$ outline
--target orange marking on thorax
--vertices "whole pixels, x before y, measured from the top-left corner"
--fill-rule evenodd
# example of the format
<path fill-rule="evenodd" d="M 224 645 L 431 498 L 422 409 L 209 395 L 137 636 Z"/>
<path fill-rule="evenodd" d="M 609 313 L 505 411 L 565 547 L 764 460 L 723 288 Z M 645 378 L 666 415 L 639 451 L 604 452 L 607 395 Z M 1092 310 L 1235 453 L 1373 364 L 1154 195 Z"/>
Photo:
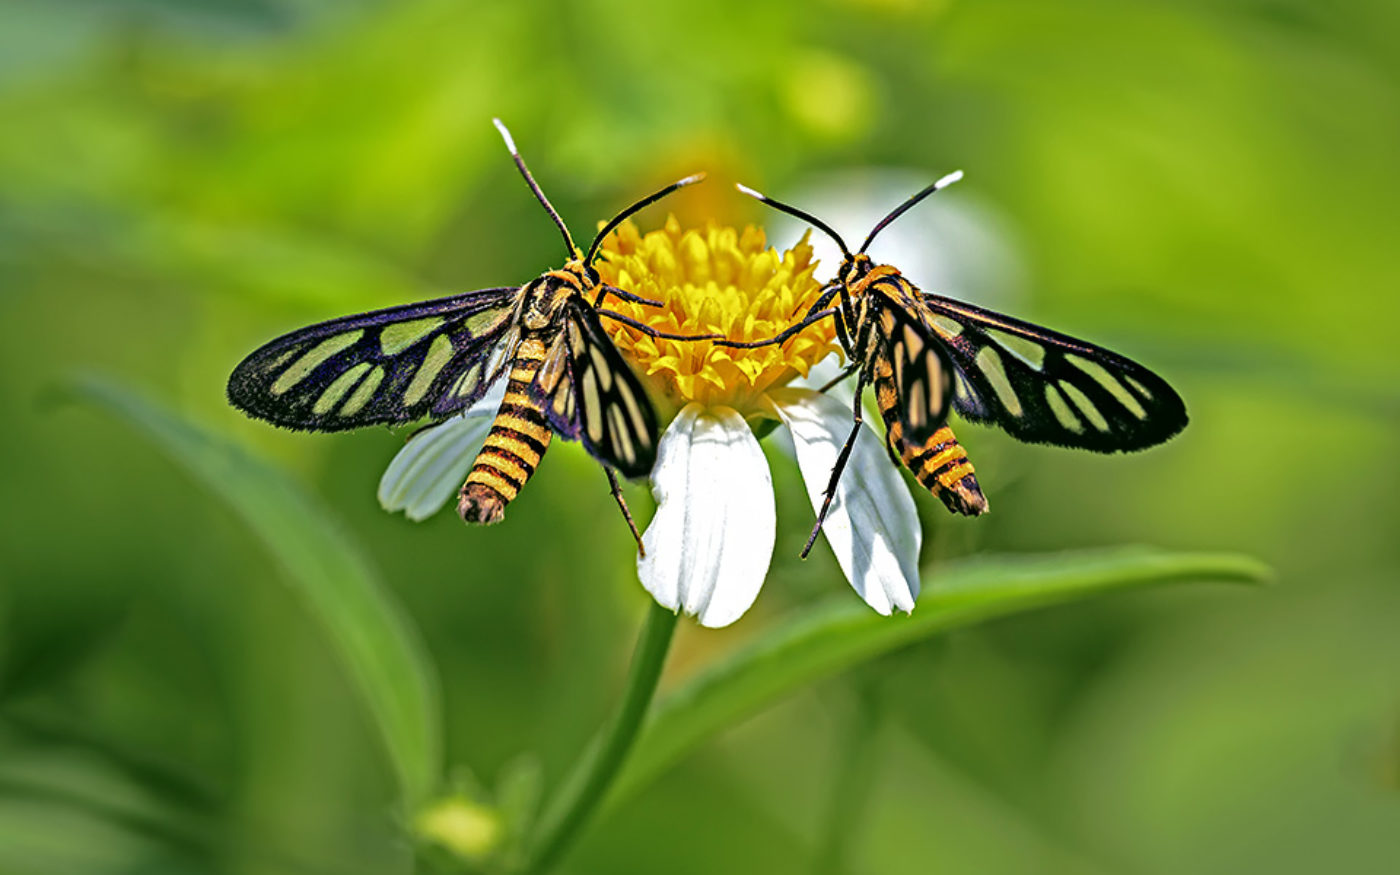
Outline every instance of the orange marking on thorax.
<path fill-rule="evenodd" d="M 901 276 L 900 272 L 891 265 L 879 265 L 874 267 L 860 279 L 857 283 L 850 287 L 850 291 L 854 296 L 864 294 L 872 283 L 884 278 Z"/>
<path fill-rule="evenodd" d="M 577 290 L 582 288 L 578 275 L 572 272 L 560 269 L 547 271 L 543 276 L 561 281 Z"/>

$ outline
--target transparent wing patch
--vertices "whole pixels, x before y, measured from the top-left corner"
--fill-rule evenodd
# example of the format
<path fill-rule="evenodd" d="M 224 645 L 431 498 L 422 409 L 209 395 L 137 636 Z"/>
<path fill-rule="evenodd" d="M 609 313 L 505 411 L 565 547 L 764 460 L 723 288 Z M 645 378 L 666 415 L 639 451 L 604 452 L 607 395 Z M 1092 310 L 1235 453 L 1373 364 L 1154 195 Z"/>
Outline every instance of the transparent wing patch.
<path fill-rule="evenodd" d="M 547 355 L 531 389 L 542 404 L 552 428 L 566 439 L 579 440 L 593 457 L 631 479 L 648 475 L 655 462 L 659 430 L 654 411 L 644 389 L 601 326 L 595 312 L 586 303 L 571 303 L 563 328 Z"/>
<path fill-rule="evenodd" d="M 476 291 L 423 303 L 396 307 L 321 323 L 281 336 L 253 352 L 236 367 L 227 386 L 230 401 L 245 412 L 280 426 L 301 430 L 340 431 L 380 423 L 401 423 L 426 418 L 439 419 L 469 407 L 486 393 L 494 373 L 488 361 L 497 347 L 514 336 L 509 330 L 519 289 L 506 287 Z"/>
<path fill-rule="evenodd" d="M 1019 440 L 1106 452 L 1137 450 L 1160 443 L 1181 431 L 1188 421 L 1183 400 L 1163 379 L 1138 363 L 1103 348 L 1039 326 L 939 296 L 926 294 L 922 301 L 931 313 L 931 324 L 958 370 L 955 407 L 965 419 L 997 425 Z"/>
<path fill-rule="evenodd" d="M 928 440 L 945 422 L 953 396 L 956 370 L 939 340 L 916 318 L 903 308 L 883 303 L 872 312 L 882 336 L 885 356 L 891 369 L 898 400 L 897 413 L 905 440 L 918 444 Z"/>

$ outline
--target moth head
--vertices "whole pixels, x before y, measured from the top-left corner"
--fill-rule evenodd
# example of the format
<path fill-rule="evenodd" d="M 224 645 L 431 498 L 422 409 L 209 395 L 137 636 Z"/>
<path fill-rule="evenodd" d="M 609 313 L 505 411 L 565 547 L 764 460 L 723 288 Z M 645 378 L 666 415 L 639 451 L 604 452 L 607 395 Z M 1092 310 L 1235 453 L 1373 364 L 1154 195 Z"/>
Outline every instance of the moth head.
<path fill-rule="evenodd" d="M 575 257 L 565 264 L 563 269 L 577 276 L 582 286 L 586 290 L 591 289 L 598 285 L 601 281 L 599 273 L 590 261 L 586 261 L 581 253 L 576 252 Z"/>
<path fill-rule="evenodd" d="M 837 280 L 840 284 L 848 286 L 856 284 L 868 274 L 875 264 L 865 251 L 853 254 L 847 254 L 837 273 Z"/>
<path fill-rule="evenodd" d="M 598 277 L 597 271 L 584 261 L 583 255 L 579 251 L 575 250 L 572 257 L 561 266 L 560 270 L 576 278 L 578 286 L 582 291 L 588 291 L 596 285 Z"/>

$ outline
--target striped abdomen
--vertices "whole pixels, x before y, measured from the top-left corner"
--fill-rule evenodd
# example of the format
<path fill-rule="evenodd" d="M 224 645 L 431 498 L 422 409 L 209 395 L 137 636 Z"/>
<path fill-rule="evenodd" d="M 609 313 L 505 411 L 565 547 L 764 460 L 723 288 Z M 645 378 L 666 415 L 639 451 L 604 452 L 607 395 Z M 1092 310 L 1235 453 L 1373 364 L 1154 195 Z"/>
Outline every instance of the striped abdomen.
<path fill-rule="evenodd" d="M 949 511 L 970 516 L 977 516 L 987 511 L 988 505 L 978 483 L 974 469 L 965 450 L 959 443 L 950 427 L 944 424 L 922 445 L 904 440 L 897 410 L 898 399 L 890 364 L 882 358 L 876 365 L 874 379 L 877 401 L 886 426 L 886 443 L 892 459 L 898 459 L 912 472 L 919 483 L 942 500 Z"/>
<path fill-rule="evenodd" d="M 534 471 L 550 442 L 552 431 L 540 406 L 530 397 L 529 389 L 545 355 L 546 345 L 539 336 L 528 336 L 521 341 L 509 374 L 507 390 L 492 426 L 460 492 L 459 513 L 465 522 L 489 524 L 501 521 L 506 505 L 515 497 Z"/>

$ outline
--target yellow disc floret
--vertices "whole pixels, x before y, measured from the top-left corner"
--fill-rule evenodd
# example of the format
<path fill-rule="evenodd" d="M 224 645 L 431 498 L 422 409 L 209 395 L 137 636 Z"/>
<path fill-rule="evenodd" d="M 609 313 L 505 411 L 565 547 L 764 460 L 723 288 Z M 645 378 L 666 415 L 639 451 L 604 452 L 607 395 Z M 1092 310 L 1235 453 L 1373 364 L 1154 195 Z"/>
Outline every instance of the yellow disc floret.
<path fill-rule="evenodd" d="M 603 281 L 663 304 L 660 308 L 610 298 L 606 306 L 660 331 L 687 335 L 719 333 L 736 342 L 768 339 L 802 319 L 820 294 L 821 285 L 812 277 L 816 265 L 806 236 L 784 254 L 767 247 L 764 231 L 752 225 L 740 230 L 710 224 L 702 229 L 683 229 L 672 216 L 663 229 L 643 234 L 628 220 L 600 247 L 603 259 L 597 266 Z M 709 341 L 679 341 L 650 337 L 630 327 L 605 319 L 620 349 L 665 396 L 680 406 L 695 400 L 707 406 L 726 405 L 746 415 L 765 413 L 761 395 L 807 372 L 835 349 L 833 320 L 824 318 L 782 344 L 750 349 L 721 347 Z"/>

